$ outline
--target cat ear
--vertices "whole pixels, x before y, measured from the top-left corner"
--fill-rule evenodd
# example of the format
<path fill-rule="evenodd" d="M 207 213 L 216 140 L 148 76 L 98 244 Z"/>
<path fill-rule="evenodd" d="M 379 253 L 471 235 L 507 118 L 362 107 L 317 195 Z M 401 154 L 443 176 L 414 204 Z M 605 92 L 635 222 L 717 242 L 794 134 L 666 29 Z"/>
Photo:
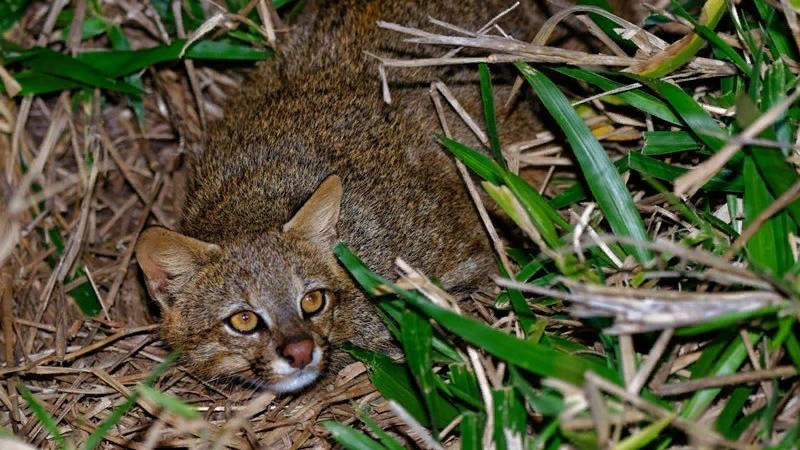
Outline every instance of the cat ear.
<path fill-rule="evenodd" d="M 147 229 L 141 234 L 136 243 L 135 250 L 136 258 L 145 275 L 147 288 L 152 298 L 158 301 L 163 311 L 168 311 L 171 306 L 169 299 L 170 288 L 179 289 L 182 284 L 197 271 L 200 266 L 212 256 L 222 251 L 219 246 L 201 241 L 161 227 L 152 227 Z"/>
<path fill-rule="evenodd" d="M 342 194 L 342 187 L 340 178 L 334 174 L 326 178 L 300 209 L 283 227 L 284 232 L 293 232 L 303 234 L 315 240 L 326 242 L 333 242 L 337 237 L 336 226 L 339 217 Z"/>

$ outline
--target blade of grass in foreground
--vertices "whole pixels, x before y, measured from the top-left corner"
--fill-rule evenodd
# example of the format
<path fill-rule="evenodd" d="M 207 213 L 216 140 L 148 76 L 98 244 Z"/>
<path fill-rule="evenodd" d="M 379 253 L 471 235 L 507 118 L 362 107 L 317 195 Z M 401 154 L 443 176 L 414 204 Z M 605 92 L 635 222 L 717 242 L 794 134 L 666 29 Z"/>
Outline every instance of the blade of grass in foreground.
<path fill-rule="evenodd" d="M 560 248 L 563 244 L 556 230 L 554 224 L 566 229 L 572 229 L 569 225 L 529 184 L 518 176 L 502 168 L 494 161 L 488 157 L 452 139 L 439 135 L 438 140 L 471 170 L 488 182 L 495 185 L 505 185 L 512 190 L 524 208 L 533 224 L 539 232 L 546 243 L 552 248 Z"/>
<path fill-rule="evenodd" d="M 487 64 L 481 63 L 479 67 L 480 83 L 484 114 L 487 131 L 487 135 L 490 143 L 490 148 L 496 162 L 505 169 L 507 167 L 505 159 L 502 153 L 496 125 L 496 118 L 492 88 L 491 77 L 489 69 Z"/>
<path fill-rule="evenodd" d="M 31 0 L 5 0 L 0 3 L 0 35 L 9 28 L 22 16 Z"/>
<path fill-rule="evenodd" d="M 649 236 L 631 195 L 615 169 L 606 152 L 557 86 L 541 72 L 524 63 L 515 64 L 566 136 L 572 151 L 580 166 L 587 184 L 615 234 L 629 237 L 638 241 L 649 241 Z M 651 260 L 652 254 L 648 250 L 638 247 L 630 247 L 626 250 L 634 255 L 643 263 Z"/>
<path fill-rule="evenodd" d="M 788 240 L 790 219 L 785 211 L 777 214 L 762 224 L 753 236 L 748 240 L 746 247 L 749 258 L 758 268 L 768 270 L 773 276 L 781 277 L 792 264 L 791 248 Z M 745 188 L 744 195 L 745 226 L 754 221 L 762 211 L 766 209 L 774 202 L 774 198 L 769 191 L 765 181 L 757 169 L 755 160 L 749 156 L 745 158 L 744 171 Z"/>
<path fill-rule="evenodd" d="M 672 182 L 685 173 L 689 170 L 684 168 L 671 165 L 656 159 L 648 157 L 636 152 L 632 152 L 628 154 L 630 169 L 665 181 Z M 702 188 L 711 191 L 719 191 L 735 193 L 740 193 L 743 189 L 743 181 L 740 174 L 734 177 L 732 171 L 723 169 L 721 172 L 711 178 Z"/>
<path fill-rule="evenodd" d="M 707 42 L 695 32 L 692 33 L 670 45 L 666 49 L 639 66 L 631 68 L 633 72 L 649 78 L 657 79 L 664 76 L 679 68 L 689 61 Z M 703 9 L 703 25 L 713 30 L 721 18 L 725 10 L 726 0 L 706 0 Z"/>
<path fill-rule="evenodd" d="M 614 94 L 614 96 L 620 98 L 631 106 L 645 113 L 650 114 L 663 120 L 678 126 L 680 122 L 668 105 L 650 94 L 645 92 L 640 88 Z M 625 87 L 626 85 L 611 79 L 597 72 L 573 67 L 559 67 L 552 70 L 571 77 L 575 79 L 587 82 L 607 91 Z"/>
<path fill-rule="evenodd" d="M 633 450 L 645 447 L 658 437 L 661 432 L 669 425 L 673 418 L 674 417 L 666 417 L 651 424 L 634 435 L 627 438 L 620 442 L 615 448 L 617 450 Z"/>
<path fill-rule="evenodd" d="M 64 54 L 47 49 L 41 49 L 37 56 L 27 61 L 28 67 L 33 70 L 76 81 L 85 85 L 132 94 L 141 93 L 139 89 L 123 81 L 119 81 L 107 76 L 100 72 L 93 66 L 82 61 Z"/>
<path fill-rule="evenodd" d="M 385 355 L 356 347 L 349 343 L 345 343 L 342 348 L 359 360 L 365 363 L 370 369 L 369 378 L 382 394 L 387 398 L 394 400 L 399 404 L 420 423 L 424 426 L 430 425 L 423 402 L 419 395 L 414 382 L 406 366 L 395 362 Z M 451 403 L 444 401 L 437 391 L 435 395 L 439 397 L 438 410 L 439 415 L 431 418 L 435 421 L 438 427 L 444 427 L 459 414 Z"/>
<path fill-rule="evenodd" d="M 435 383 L 435 376 L 432 370 L 431 350 L 432 334 L 432 328 L 429 322 L 414 311 L 406 310 L 402 318 L 401 327 L 403 338 L 403 344 L 408 364 L 421 392 L 427 408 L 428 415 L 431 419 L 438 416 L 437 412 L 438 408 Z M 434 436 L 436 433 L 436 425 L 434 421 L 430 420 Z"/>
<path fill-rule="evenodd" d="M 645 84 L 652 89 L 671 105 L 688 127 L 714 152 L 719 151 L 727 142 L 728 134 L 691 96 L 678 86 L 659 80 L 648 80 L 629 74 L 625 74 L 630 77 Z"/>
<path fill-rule="evenodd" d="M 84 450 L 92 450 L 100 444 L 111 429 L 113 427 L 134 407 L 140 394 L 138 390 L 134 390 L 125 402 L 121 404 L 112 411 L 108 418 L 99 424 L 92 435 L 89 436 L 84 446 Z M 148 376 L 142 383 L 142 384 L 151 388 L 164 372 L 174 363 L 177 358 L 177 353 L 173 352 L 166 357 L 163 362 L 156 366 Z"/>
<path fill-rule="evenodd" d="M 508 387 L 492 390 L 495 418 L 495 428 L 494 432 L 497 448 L 513 448 L 515 443 L 519 443 L 521 448 L 525 448 L 525 431 L 527 423 L 527 417 L 524 405 L 519 395 L 513 388 Z"/>
<path fill-rule="evenodd" d="M 472 412 L 467 412 L 462 417 L 460 428 L 461 450 L 482 450 L 482 424 L 479 416 Z"/>
<path fill-rule="evenodd" d="M 54 439 L 59 449 L 65 450 L 68 448 L 65 440 L 59 430 L 55 419 L 24 385 L 22 382 L 17 382 L 17 389 L 41 423 Z"/>
<path fill-rule="evenodd" d="M 744 73 L 749 73 L 751 70 L 744 58 L 710 28 L 700 23 L 693 17 L 677 2 L 673 2 L 673 6 L 678 15 L 688 20 L 695 27 L 695 32 L 723 53 Z M 724 5 L 720 9 L 719 18 L 724 9 Z"/>
<path fill-rule="evenodd" d="M 334 421 L 325 421 L 323 424 L 330 432 L 334 439 L 345 448 L 351 450 L 385 450 L 385 447 L 362 432 Z"/>
<path fill-rule="evenodd" d="M 438 322 L 441 326 L 471 343 L 518 367 L 545 377 L 553 377 L 577 385 L 582 385 L 584 373 L 590 370 L 615 383 L 620 383 L 619 375 L 604 366 L 593 363 L 582 357 L 557 351 L 547 346 L 516 338 L 477 321 L 462 316 L 434 305 L 417 293 L 403 290 L 387 280 L 372 273 L 357 256 L 350 251 L 344 244 L 339 244 L 335 249 L 335 254 L 348 269 L 353 276 L 366 291 L 373 294 L 377 292 L 378 287 L 391 289 L 412 306 Z"/>
<path fill-rule="evenodd" d="M 364 410 L 359 410 L 359 416 L 362 421 L 378 438 L 385 447 L 390 450 L 403 450 L 403 446 L 389 434 L 381 428 L 381 426 L 371 418 L 369 416 Z"/>
<path fill-rule="evenodd" d="M 651 156 L 700 150 L 701 146 L 692 135 L 687 132 L 681 131 L 653 131 L 644 133 L 644 137 L 645 141 L 641 151 L 641 155 Z"/>

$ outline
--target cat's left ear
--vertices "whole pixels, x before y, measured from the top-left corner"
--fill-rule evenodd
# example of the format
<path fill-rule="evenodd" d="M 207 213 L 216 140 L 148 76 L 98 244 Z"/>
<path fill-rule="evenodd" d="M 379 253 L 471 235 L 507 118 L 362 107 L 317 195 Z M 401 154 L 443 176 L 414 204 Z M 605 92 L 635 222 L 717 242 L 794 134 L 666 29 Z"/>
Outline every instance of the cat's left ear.
<path fill-rule="evenodd" d="M 332 244 L 337 238 L 336 225 L 339 217 L 342 195 L 342 186 L 340 178 L 336 175 L 332 175 L 325 179 L 300 209 L 283 227 L 284 232 L 298 233 L 319 242 Z"/>
<path fill-rule="evenodd" d="M 146 284 L 151 297 L 159 303 L 165 315 L 172 309 L 171 292 L 179 291 L 185 282 L 191 278 L 203 265 L 220 256 L 221 250 L 219 246 L 201 241 L 161 227 L 152 227 L 143 231 L 135 245 L 136 258 L 146 278 Z"/>

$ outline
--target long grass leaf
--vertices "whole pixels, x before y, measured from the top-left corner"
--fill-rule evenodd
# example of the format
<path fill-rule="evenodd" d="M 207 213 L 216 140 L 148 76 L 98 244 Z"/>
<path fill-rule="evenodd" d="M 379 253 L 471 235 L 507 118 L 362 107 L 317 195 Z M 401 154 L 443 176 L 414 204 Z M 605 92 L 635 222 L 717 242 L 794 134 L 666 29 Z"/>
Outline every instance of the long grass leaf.
<path fill-rule="evenodd" d="M 496 162 L 505 169 L 507 167 L 505 159 L 502 153 L 501 147 L 497 130 L 496 117 L 490 71 L 487 64 L 481 63 L 479 66 L 479 71 L 481 94 L 484 116 L 491 152 Z"/>
<path fill-rule="evenodd" d="M 604 366 L 591 362 L 586 358 L 557 351 L 545 345 L 537 344 L 511 336 L 482 323 L 436 306 L 422 298 L 420 294 L 397 288 L 394 284 L 372 273 L 356 255 L 351 252 L 344 244 L 339 244 L 334 252 L 362 287 L 374 294 L 378 287 L 388 287 L 411 305 L 437 321 L 441 326 L 471 343 L 521 368 L 542 376 L 557 378 L 575 384 L 581 384 L 585 371 L 590 370 L 614 382 L 619 382 L 618 375 Z"/>
<path fill-rule="evenodd" d="M 60 449 L 64 450 L 68 449 L 66 441 L 60 432 L 55 418 L 27 388 L 21 382 L 17 382 L 17 389 L 28 405 L 47 431 L 48 431 L 53 438 Z"/>
<path fill-rule="evenodd" d="M 567 137 L 571 149 L 581 168 L 587 184 L 615 234 L 626 236 L 639 241 L 650 241 L 642 219 L 633 201 L 631 194 L 622 181 L 605 151 L 562 93 L 543 73 L 524 63 L 515 63 L 518 68 Z M 649 261 L 652 256 L 649 250 L 637 247 L 632 247 L 627 250 L 635 255 L 642 262 Z"/>
<path fill-rule="evenodd" d="M 403 339 L 403 346 L 409 366 L 424 400 L 429 418 L 437 417 L 437 397 L 435 393 L 435 384 L 431 356 L 432 329 L 430 323 L 414 311 L 406 310 L 402 318 L 401 327 Z M 435 435 L 435 422 L 430 420 Z"/>
<path fill-rule="evenodd" d="M 351 450 L 385 450 L 385 447 L 362 432 L 334 421 L 326 421 L 322 423 L 330 432 L 333 438 L 346 449 Z"/>

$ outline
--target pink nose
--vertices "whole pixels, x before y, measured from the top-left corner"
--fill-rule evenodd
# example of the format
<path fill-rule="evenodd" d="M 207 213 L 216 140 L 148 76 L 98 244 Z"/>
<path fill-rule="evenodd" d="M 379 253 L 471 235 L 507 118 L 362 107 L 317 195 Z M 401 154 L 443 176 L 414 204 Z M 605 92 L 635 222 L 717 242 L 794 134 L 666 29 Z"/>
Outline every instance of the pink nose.
<path fill-rule="evenodd" d="M 311 339 L 307 338 L 291 342 L 284 347 L 282 351 L 283 356 L 287 359 L 292 368 L 301 369 L 307 366 L 312 360 L 312 356 L 314 345 Z"/>

